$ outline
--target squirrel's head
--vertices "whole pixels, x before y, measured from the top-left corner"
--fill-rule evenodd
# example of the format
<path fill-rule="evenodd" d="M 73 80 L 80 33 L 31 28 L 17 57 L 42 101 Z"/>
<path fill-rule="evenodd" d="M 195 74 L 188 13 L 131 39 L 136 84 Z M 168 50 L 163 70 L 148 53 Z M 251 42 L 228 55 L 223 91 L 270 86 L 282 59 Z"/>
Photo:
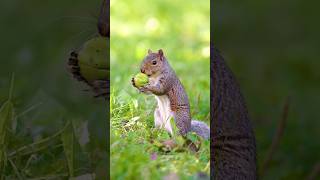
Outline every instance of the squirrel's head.
<path fill-rule="evenodd" d="M 155 75 L 156 74 L 162 70 L 163 70 L 164 66 L 166 62 L 166 60 L 163 53 L 162 49 L 158 50 L 158 53 L 152 52 L 149 48 L 147 56 L 144 59 L 141 65 L 140 70 L 141 72 L 146 74 L 149 76 Z"/>

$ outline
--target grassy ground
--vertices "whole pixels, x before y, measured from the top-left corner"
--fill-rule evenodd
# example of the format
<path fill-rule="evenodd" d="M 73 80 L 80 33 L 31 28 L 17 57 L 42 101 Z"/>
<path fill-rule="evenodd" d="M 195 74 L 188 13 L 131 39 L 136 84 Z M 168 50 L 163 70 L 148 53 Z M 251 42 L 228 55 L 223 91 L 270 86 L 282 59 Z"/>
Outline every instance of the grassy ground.
<path fill-rule="evenodd" d="M 111 179 L 158 179 L 173 172 L 184 179 L 192 178 L 196 173 L 201 172 L 209 173 L 210 166 L 209 141 L 204 141 L 199 152 L 193 153 L 184 149 L 182 152 L 175 150 L 166 153 L 157 143 L 170 138 L 166 132 L 154 129 L 153 112 L 156 105 L 154 97 L 140 94 L 131 86 L 131 79 L 139 70 L 140 63 L 149 48 L 155 51 L 162 48 L 167 58 L 181 80 L 189 96 L 193 118 L 201 120 L 209 124 L 210 101 L 209 50 L 209 1 L 198 2 L 190 1 L 185 2 L 153 1 L 140 0 L 135 2 L 129 1 L 118 1 L 112 0 L 111 5 L 111 63 L 111 101 L 110 105 L 111 111 Z"/>

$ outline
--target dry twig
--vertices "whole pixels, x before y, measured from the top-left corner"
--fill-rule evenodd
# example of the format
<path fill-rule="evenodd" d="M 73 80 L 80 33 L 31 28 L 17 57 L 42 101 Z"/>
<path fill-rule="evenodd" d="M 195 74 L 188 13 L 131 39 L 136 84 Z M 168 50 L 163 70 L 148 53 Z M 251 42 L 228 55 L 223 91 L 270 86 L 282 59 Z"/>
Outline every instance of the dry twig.
<path fill-rule="evenodd" d="M 260 177 L 262 177 L 266 171 L 272 158 L 280 143 L 280 140 L 284 133 L 284 131 L 287 121 L 289 106 L 289 102 L 290 98 L 288 97 L 287 96 L 283 109 L 282 117 L 280 121 L 279 122 L 276 133 L 269 148 L 268 152 L 264 161 L 263 162 L 262 167 L 261 165 Z"/>

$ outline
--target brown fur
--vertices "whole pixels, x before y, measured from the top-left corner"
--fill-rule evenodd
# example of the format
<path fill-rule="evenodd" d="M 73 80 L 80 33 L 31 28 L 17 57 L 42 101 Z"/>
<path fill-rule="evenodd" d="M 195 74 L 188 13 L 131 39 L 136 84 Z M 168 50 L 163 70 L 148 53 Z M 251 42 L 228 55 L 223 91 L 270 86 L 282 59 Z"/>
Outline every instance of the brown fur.
<path fill-rule="evenodd" d="M 211 132 L 211 157 L 213 161 L 212 165 L 213 179 L 218 180 L 235 180 L 233 179 L 253 180 L 257 179 L 256 168 L 256 151 L 255 138 L 246 107 L 243 96 L 241 95 L 239 86 L 230 70 L 225 63 L 222 57 L 214 47 L 211 52 L 213 53 L 213 58 L 211 61 L 211 114 L 213 128 Z"/>
<path fill-rule="evenodd" d="M 173 115 L 175 122 L 180 134 L 184 136 L 191 130 L 191 120 L 190 107 L 188 97 L 183 86 L 173 70 L 169 64 L 169 63 L 165 57 L 163 51 L 160 49 L 157 53 L 153 53 L 150 49 L 147 55 L 144 59 L 142 63 L 140 68 L 141 72 L 147 74 L 150 78 L 155 80 L 155 83 L 150 83 L 144 87 L 138 88 L 141 92 L 151 93 L 157 96 L 167 95 L 170 101 L 170 108 L 173 113 Z M 134 86 L 135 86 L 134 81 L 132 81 Z M 200 128 L 198 132 L 201 132 Z"/>
<path fill-rule="evenodd" d="M 110 5 L 110 1 L 108 0 L 104 0 L 102 4 L 101 3 L 100 14 L 98 21 L 98 25 L 97 23 L 99 34 L 104 37 L 110 37 Z"/>

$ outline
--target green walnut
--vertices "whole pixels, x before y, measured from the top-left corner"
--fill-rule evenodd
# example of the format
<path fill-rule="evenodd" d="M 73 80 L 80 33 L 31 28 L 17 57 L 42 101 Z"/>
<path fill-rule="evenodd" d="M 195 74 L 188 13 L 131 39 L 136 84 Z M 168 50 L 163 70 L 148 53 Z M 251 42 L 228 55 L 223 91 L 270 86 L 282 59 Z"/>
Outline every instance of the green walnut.
<path fill-rule="evenodd" d="M 142 73 L 138 73 L 134 78 L 134 82 L 137 87 L 142 87 L 146 85 L 149 81 L 148 76 L 146 74 Z"/>
<path fill-rule="evenodd" d="M 109 63 L 109 38 L 99 36 L 89 40 L 85 43 L 81 49 L 78 54 L 78 62 L 80 69 L 80 74 L 89 82 L 91 82 L 97 80 L 108 80 L 109 78 L 109 68 L 110 70 Z"/>

